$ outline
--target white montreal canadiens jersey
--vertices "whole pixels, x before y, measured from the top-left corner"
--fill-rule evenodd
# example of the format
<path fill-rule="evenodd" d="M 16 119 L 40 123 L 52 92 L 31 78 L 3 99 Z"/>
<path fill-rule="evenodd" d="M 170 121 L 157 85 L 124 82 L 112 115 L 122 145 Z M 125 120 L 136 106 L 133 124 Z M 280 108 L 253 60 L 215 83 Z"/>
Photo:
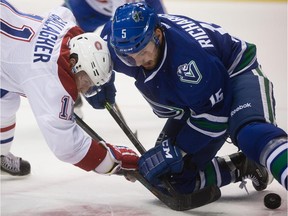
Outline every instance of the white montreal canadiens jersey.
<path fill-rule="evenodd" d="M 21 94 L 26 96 L 29 102 L 38 124 L 49 146 L 58 157 L 62 160 L 74 164 L 80 161 L 86 154 L 91 143 L 91 139 L 85 137 L 82 131 L 72 119 L 74 101 L 77 99 L 77 89 L 69 68 L 69 53 L 68 46 L 62 45 L 69 42 L 70 37 L 80 34 L 82 30 L 76 26 L 75 18 L 69 10 L 63 7 L 60 7 L 50 12 L 46 19 L 36 15 L 26 14 L 21 12 L 4 0 L 1 0 L 1 85 L 1 89 Z M 70 149 L 78 149 L 76 154 Z"/>

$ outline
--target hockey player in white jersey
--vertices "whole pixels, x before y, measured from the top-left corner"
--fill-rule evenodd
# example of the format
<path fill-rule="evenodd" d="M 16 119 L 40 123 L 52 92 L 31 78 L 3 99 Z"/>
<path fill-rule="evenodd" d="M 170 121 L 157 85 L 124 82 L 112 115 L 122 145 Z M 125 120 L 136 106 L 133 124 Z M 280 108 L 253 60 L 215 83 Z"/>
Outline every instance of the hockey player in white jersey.
<path fill-rule="evenodd" d="M 15 122 L 15 116 L 20 104 L 20 95 L 27 98 L 40 129 L 49 147 L 58 159 L 76 166 L 87 171 L 94 171 L 101 174 L 113 174 L 122 169 L 136 169 L 138 157 L 134 151 L 128 148 L 94 140 L 87 136 L 76 123 L 73 117 L 73 106 L 79 92 L 88 97 L 97 94 L 97 88 L 109 81 L 112 75 L 110 55 L 106 43 L 94 33 L 83 33 L 82 29 L 78 27 L 72 12 L 63 6 L 50 12 L 46 18 L 20 12 L 7 1 L 1 0 L 1 96 L 0 100 L 1 110 L 1 170 L 9 174 L 19 176 L 30 174 L 30 163 L 10 154 L 10 150 L 14 136 Z"/>

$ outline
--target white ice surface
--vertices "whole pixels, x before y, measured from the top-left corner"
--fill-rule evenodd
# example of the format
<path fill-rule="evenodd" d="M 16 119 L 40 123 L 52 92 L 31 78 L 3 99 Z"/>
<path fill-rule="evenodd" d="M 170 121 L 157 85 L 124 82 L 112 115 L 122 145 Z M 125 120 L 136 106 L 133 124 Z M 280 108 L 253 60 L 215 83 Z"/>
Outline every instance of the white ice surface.
<path fill-rule="evenodd" d="M 12 148 L 13 153 L 26 159 L 32 164 L 32 174 L 22 179 L 5 175 L 1 175 L 1 216 L 127 216 L 136 216 L 164 215 L 168 216 L 183 215 L 221 215 L 282 216 L 287 215 L 287 192 L 275 180 L 264 192 L 255 192 L 248 181 L 249 196 L 245 191 L 238 188 L 238 184 L 234 184 L 221 188 L 222 196 L 218 201 L 200 208 L 183 212 L 176 212 L 166 207 L 139 183 L 130 183 L 121 177 L 113 176 L 103 176 L 85 172 L 75 167 L 57 160 L 48 148 L 37 125 L 26 99 L 22 99 L 22 103 L 17 116 L 17 126 L 14 144 Z M 278 125 L 287 131 L 287 3 L 234 3 L 210 1 L 193 1 L 183 0 L 179 1 L 165 0 L 165 5 L 170 13 L 187 15 L 202 20 L 219 24 L 234 35 L 256 44 L 258 48 L 258 58 L 267 76 L 274 82 Z M 142 98 L 133 85 L 133 80 L 121 75 L 117 75 L 117 102 L 128 124 L 133 131 L 137 131 L 139 139 L 147 149 L 152 147 L 165 121 L 154 116 L 150 108 Z M 109 142 L 115 144 L 123 144 L 135 149 L 106 110 L 94 110 L 85 102 L 83 109 L 85 121 L 98 133 Z M 9 0 L 20 10 L 37 14 L 43 14 L 53 7 L 61 5 L 62 0 Z M 263 197 L 270 192 L 277 192 L 282 198 L 282 204 L 280 208 L 273 211 L 266 208 L 263 204 Z M 218 155 L 225 155 L 235 152 L 236 148 L 229 144 L 225 144 Z"/>

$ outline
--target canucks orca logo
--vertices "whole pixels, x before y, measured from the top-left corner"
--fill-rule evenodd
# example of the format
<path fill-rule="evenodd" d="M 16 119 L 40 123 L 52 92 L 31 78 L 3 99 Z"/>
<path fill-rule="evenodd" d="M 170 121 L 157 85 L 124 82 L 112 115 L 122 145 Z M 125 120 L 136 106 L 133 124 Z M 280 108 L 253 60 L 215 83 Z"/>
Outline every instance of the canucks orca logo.
<path fill-rule="evenodd" d="M 144 94 L 142 94 L 144 98 L 148 101 L 153 110 L 154 113 L 160 118 L 171 118 L 180 119 L 182 118 L 184 114 L 184 110 L 180 108 L 170 106 L 166 106 L 155 102 L 146 97 Z"/>
<path fill-rule="evenodd" d="M 140 11 L 133 11 L 132 14 L 132 19 L 136 22 L 143 21 L 144 19 L 142 15 L 142 12 Z"/>
<path fill-rule="evenodd" d="M 194 84 L 198 84 L 202 79 L 202 75 L 199 70 L 197 66 L 195 61 L 191 60 L 188 64 L 186 63 L 182 65 L 179 66 L 177 70 L 177 74 L 182 82 L 184 82 Z"/>

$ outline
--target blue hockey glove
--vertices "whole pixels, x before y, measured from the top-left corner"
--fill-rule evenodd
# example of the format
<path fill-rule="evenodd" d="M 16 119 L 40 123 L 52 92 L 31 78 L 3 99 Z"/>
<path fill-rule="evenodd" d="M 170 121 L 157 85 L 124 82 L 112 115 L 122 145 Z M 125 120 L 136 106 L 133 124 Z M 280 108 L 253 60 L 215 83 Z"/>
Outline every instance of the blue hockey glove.
<path fill-rule="evenodd" d="M 141 173 L 147 180 L 153 184 L 159 184 L 159 177 L 165 174 L 170 173 L 180 173 L 183 168 L 183 164 L 182 156 L 180 150 L 177 146 L 173 146 L 170 139 L 166 139 L 161 142 L 161 144 L 157 145 L 148 151 L 143 154 L 140 158 L 138 163 L 140 175 Z"/>
<path fill-rule="evenodd" d="M 104 109 L 105 107 L 105 103 L 108 102 L 113 105 L 114 104 L 115 104 L 116 89 L 114 84 L 115 78 L 115 74 L 113 71 L 110 81 L 101 86 L 101 91 L 100 91 L 95 95 L 86 99 L 91 106 L 96 109 Z"/>

